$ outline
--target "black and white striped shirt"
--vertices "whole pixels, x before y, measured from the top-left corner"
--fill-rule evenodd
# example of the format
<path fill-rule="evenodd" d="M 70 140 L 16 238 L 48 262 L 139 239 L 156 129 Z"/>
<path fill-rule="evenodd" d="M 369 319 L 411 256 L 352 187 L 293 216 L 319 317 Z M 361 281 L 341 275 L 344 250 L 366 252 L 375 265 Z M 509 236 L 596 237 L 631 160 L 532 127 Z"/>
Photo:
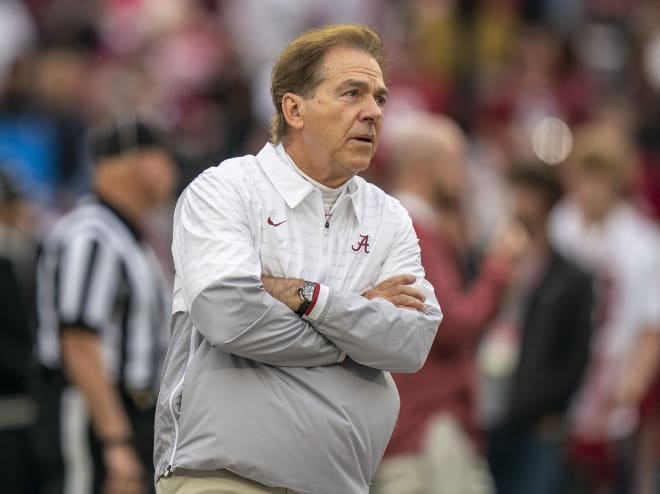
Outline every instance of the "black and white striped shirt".
<path fill-rule="evenodd" d="M 128 391 L 157 389 L 160 368 L 167 342 L 168 334 L 170 293 L 167 282 L 156 256 L 144 242 L 137 230 L 109 205 L 95 198 L 89 198 L 58 221 L 45 241 L 37 269 L 39 326 L 38 333 L 38 353 L 43 366 L 56 369 L 60 367 L 59 333 L 63 327 L 72 326 L 84 328 L 97 333 L 102 343 L 104 363 L 120 388 Z"/>

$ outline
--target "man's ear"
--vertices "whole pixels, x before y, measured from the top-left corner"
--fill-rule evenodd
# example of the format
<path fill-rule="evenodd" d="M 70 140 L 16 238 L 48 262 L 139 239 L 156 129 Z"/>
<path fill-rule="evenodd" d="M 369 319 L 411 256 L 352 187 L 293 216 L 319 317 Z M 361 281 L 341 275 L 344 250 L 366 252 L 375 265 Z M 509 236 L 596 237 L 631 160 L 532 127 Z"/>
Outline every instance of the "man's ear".
<path fill-rule="evenodd" d="M 304 126 L 304 105 L 303 98 L 293 93 L 286 93 L 282 99 L 282 112 L 287 123 L 292 129 L 301 130 Z"/>

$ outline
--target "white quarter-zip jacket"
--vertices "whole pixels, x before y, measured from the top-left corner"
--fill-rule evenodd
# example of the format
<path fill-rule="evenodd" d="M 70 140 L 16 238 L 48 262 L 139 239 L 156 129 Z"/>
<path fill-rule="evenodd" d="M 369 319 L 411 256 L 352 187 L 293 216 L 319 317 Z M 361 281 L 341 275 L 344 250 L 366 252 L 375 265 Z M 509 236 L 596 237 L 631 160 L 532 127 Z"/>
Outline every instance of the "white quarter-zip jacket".
<path fill-rule="evenodd" d="M 262 483 L 312 494 L 365 494 L 395 425 L 399 406 L 398 394 L 389 372 L 414 372 L 423 365 L 442 317 L 432 286 L 425 280 L 417 239 L 409 216 L 397 200 L 357 176 L 352 179 L 326 219 L 320 191 L 287 163 L 281 150 L 268 143 L 257 155 L 231 159 L 202 173 L 183 193 L 175 209 L 173 251 L 176 272 L 171 339 L 158 402 L 155 451 L 156 478 L 181 469 L 205 471 L 224 469 Z M 322 283 L 311 312 L 302 318 L 266 292 L 259 278 L 263 275 L 298 278 Z M 418 278 L 414 285 L 426 295 L 426 312 L 398 308 L 384 299 L 369 300 L 360 295 L 389 277 L 410 273 Z"/>

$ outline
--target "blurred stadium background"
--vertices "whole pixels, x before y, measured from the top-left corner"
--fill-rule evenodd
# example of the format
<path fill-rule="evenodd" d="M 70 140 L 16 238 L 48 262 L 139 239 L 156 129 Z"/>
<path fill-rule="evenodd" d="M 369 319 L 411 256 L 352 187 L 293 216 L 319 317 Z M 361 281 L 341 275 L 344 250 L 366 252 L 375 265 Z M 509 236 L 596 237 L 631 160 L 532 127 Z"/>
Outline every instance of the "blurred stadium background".
<path fill-rule="evenodd" d="M 50 213 L 65 209 L 87 188 L 83 135 L 86 128 L 109 115 L 135 110 L 155 116 L 175 136 L 185 184 L 201 170 L 229 156 L 258 149 L 266 135 L 271 106 L 268 90 L 271 61 L 289 39 L 309 27 L 334 22 L 364 22 L 380 30 L 390 53 L 388 123 L 395 123 L 396 114 L 412 108 L 445 113 L 459 120 L 471 140 L 471 162 L 483 180 L 490 180 L 510 163 L 538 154 L 548 162 L 560 161 L 562 148 L 570 143 L 561 121 L 570 127 L 596 116 L 606 116 L 634 136 L 639 146 L 640 165 L 636 189 L 649 212 L 660 215 L 660 119 L 660 6 L 651 0 L 312 0 L 87 0 L 2 0 L 0 8 L 0 165 L 11 173 L 26 196 Z M 387 171 L 375 164 L 370 178 L 381 184 L 387 184 Z M 537 128 L 546 116 L 560 120 L 560 127 L 546 123 Z"/>

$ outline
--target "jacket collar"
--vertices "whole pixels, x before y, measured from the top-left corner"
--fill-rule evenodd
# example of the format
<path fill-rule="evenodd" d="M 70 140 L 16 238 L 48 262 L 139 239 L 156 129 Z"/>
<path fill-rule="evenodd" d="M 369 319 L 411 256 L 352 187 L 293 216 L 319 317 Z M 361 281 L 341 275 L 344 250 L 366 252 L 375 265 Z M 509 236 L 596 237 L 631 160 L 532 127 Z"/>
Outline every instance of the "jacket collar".
<path fill-rule="evenodd" d="M 293 169 L 285 160 L 284 156 L 280 154 L 285 152 L 282 145 L 276 146 L 271 143 L 266 143 L 257 156 L 260 166 L 291 209 L 296 208 L 316 187 Z M 361 222 L 361 210 L 359 198 L 362 179 L 354 177 L 347 182 L 347 195 L 350 199 L 357 221 Z"/>

